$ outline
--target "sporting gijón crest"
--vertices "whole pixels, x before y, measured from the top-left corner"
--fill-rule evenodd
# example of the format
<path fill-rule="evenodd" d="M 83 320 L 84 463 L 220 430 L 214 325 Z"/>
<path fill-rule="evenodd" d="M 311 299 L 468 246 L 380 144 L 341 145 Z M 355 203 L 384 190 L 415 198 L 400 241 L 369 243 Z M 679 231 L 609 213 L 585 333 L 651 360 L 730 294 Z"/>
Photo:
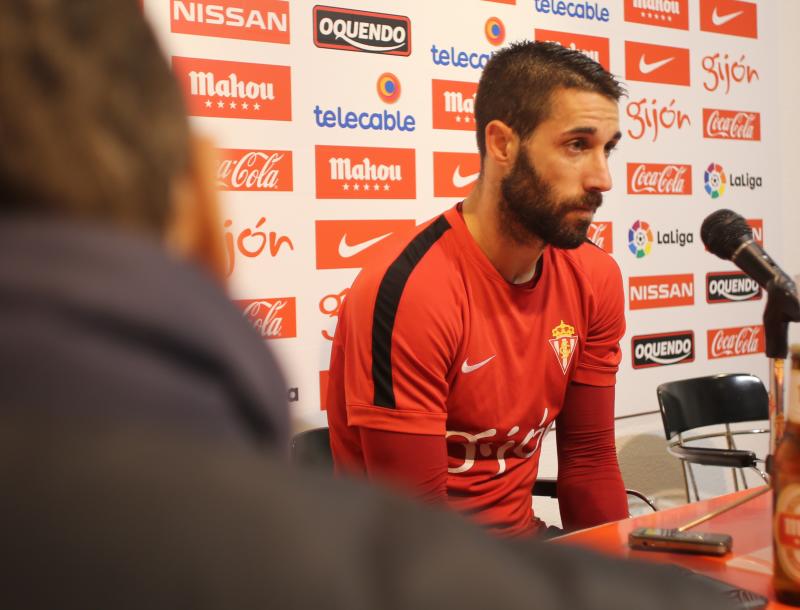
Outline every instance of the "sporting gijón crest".
<path fill-rule="evenodd" d="M 560 324 L 552 329 L 553 338 L 548 340 L 553 349 L 564 374 L 567 372 L 578 343 L 578 338 L 575 334 L 575 328 L 561 320 Z"/>

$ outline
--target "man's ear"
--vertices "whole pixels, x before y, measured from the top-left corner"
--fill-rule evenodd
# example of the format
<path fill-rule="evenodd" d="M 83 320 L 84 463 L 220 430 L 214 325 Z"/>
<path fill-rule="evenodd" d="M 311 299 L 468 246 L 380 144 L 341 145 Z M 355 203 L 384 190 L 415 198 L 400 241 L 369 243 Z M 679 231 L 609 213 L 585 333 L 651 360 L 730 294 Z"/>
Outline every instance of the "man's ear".
<path fill-rule="evenodd" d="M 512 128 L 501 121 L 497 120 L 491 120 L 485 128 L 486 158 L 490 160 L 496 166 L 503 169 L 510 168 L 514 163 L 519 150 L 519 138 Z"/>
<path fill-rule="evenodd" d="M 190 145 L 190 159 L 186 172 L 174 180 L 172 191 L 171 217 L 166 236 L 167 247 L 177 254 L 202 266 L 220 281 L 225 282 L 225 263 L 216 179 L 217 165 L 215 148 L 209 139 L 193 136 Z"/>

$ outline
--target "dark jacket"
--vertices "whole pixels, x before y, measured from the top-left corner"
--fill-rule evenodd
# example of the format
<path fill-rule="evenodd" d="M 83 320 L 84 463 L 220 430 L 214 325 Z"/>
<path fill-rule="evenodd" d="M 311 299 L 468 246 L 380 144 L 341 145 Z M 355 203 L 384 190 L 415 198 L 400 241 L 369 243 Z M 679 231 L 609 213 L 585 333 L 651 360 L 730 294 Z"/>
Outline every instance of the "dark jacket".
<path fill-rule="evenodd" d="M 286 446 L 288 427 L 285 387 L 273 357 L 219 288 L 198 269 L 168 257 L 159 243 L 110 228 L 34 218 L 8 219 L 0 220 L 0 384 L 4 403 L 49 411 L 64 410 L 76 416 L 101 413 L 110 419 L 150 421 L 214 436 L 230 436 L 264 446 Z"/>
<path fill-rule="evenodd" d="M 715 609 L 722 602 L 700 587 L 653 567 L 606 559 L 570 547 L 494 540 L 453 514 L 436 512 L 357 484 L 291 471 L 264 448 L 283 446 L 287 427 L 284 387 L 274 361 L 218 287 L 197 271 L 167 258 L 156 244 L 103 229 L 48 222 L 4 220 L 0 222 L 0 543 L 3 560 L 0 608 L 40 609 L 197 610 L 336 609 L 345 610 L 535 608 L 554 610 Z"/>

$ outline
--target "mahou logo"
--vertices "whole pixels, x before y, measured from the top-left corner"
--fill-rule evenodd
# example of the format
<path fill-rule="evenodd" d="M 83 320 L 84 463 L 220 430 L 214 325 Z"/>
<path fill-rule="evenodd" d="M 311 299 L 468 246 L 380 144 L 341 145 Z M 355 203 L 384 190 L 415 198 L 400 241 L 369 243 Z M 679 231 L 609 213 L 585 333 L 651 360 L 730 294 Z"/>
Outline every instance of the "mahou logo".
<path fill-rule="evenodd" d="M 710 139 L 721 139 L 755 141 L 761 141 L 760 112 L 754 112 L 703 108 L 704 137 Z"/>
<path fill-rule="evenodd" d="M 631 310 L 694 305 L 694 279 L 692 274 L 677 274 L 673 275 L 629 277 L 629 307 Z"/>
<path fill-rule="evenodd" d="M 693 362 L 695 358 L 694 339 L 694 333 L 690 330 L 637 336 L 632 337 L 632 365 L 634 369 L 639 369 Z"/>
<path fill-rule="evenodd" d="M 282 298 L 276 298 L 248 300 L 236 300 L 235 302 L 243 311 L 243 315 L 263 339 L 293 338 L 297 336 L 296 329 L 296 299 L 292 296 Z"/>
<path fill-rule="evenodd" d="M 692 195 L 692 165 L 684 164 L 627 163 L 628 193 L 634 195 Z"/>
<path fill-rule="evenodd" d="M 217 182 L 218 188 L 223 191 L 293 191 L 293 184 L 292 151 L 247 150 L 237 149 L 218 149 Z"/>
<path fill-rule="evenodd" d="M 612 222 L 606 221 L 601 222 L 596 221 L 591 223 L 587 233 L 587 238 L 593 243 L 605 251 L 610 254 L 613 253 L 613 229 Z"/>
<path fill-rule="evenodd" d="M 707 330 L 708 350 L 708 359 L 714 359 L 763 353 L 765 349 L 765 336 L 763 326 L 756 325 L 750 326 Z"/>
<path fill-rule="evenodd" d="M 180 57 L 172 57 L 172 66 L 185 95 L 188 113 L 195 116 L 276 120 L 291 121 L 291 72 L 289 66 L 281 66 Z"/>
<path fill-rule="evenodd" d="M 750 226 L 753 232 L 753 238 L 755 242 L 759 245 L 763 247 L 764 243 L 764 238 L 763 219 L 746 219 L 746 221 Z"/>
<path fill-rule="evenodd" d="M 476 153 L 440 152 L 433 152 L 434 182 L 434 197 L 460 197 L 468 195 L 480 173 L 480 156 Z"/>
<path fill-rule="evenodd" d="M 325 269 L 361 268 L 370 260 L 370 250 L 394 234 L 404 233 L 413 229 L 417 225 L 413 219 L 404 220 L 320 220 L 315 222 L 316 238 L 316 269 Z"/>
<path fill-rule="evenodd" d="M 629 80 L 685 86 L 690 86 L 690 56 L 689 49 L 664 46 L 630 41 L 625 41 L 626 77 Z"/>
<path fill-rule="evenodd" d="M 761 289 L 757 282 L 745 274 L 739 271 L 729 271 L 725 272 L 711 272 L 706 274 L 706 299 L 708 303 L 724 303 L 748 301 L 761 299 Z"/>
<path fill-rule="evenodd" d="M 171 0 L 172 9 L 171 16 L 171 32 L 178 33 L 288 44 L 290 40 L 289 19 L 289 2 L 280 0 L 228 0 L 217 4 L 211 3 L 177 0 Z"/>
<path fill-rule="evenodd" d="M 432 105 L 433 128 L 438 129 L 462 130 L 475 131 L 474 118 L 474 102 L 477 90 L 477 83 L 433 79 L 432 84 Z"/>
<path fill-rule="evenodd" d="M 678 29 L 688 30 L 688 0 L 625 0 L 624 11 L 624 19 L 628 22 Z"/>
<path fill-rule="evenodd" d="M 320 199 L 412 199 L 416 197 L 415 149 L 379 148 L 316 145 L 315 150 L 316 176 L 316 197 Z"/>
<path fill-rule="evenodd" d="M 758 38 L 757 6 L 754 2 L 738 0 L 700 0 L 700 29 L 704 31 L 743 37 Z"/>
<path fill-rule="evenodd" d="M 411 24 L 409 18 L 404 16 L 328 6 L 315 6 L 313 10 L 314 32 L 314 45 L 320 48 L 405 56 L 411 55 Z"/>
<path fill-rule="evenodd" d="M 610 70 L 610 59 L 609 42 L 608 38 L 599 37 L 556 31 L 539 29 L 535 29 L 534 36 L 536 41 L 541 41 L 554 42 L 560 44 L 566 48 L 579 51 L 583 53 L 595 61 L 601 64 L 606 70 Z"/>

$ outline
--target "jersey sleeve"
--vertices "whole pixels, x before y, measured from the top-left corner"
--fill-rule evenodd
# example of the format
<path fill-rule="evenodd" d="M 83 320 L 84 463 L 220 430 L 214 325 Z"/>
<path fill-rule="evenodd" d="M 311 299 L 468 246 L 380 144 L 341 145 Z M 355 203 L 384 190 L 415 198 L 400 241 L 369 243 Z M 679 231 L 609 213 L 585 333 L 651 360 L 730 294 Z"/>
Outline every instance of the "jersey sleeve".
<path fill-rule="evenodd" d="M 445 435 L 447 414 L 446 402 L 449 391 L 448 376 L 460 336 L 461 314 L 457 300 L 451 292 L 449 280 L 436 260 L 436 252 L 430 252 L 410 268 L 397 270 L 397 265 L 390 265 L 385 272 L 359 277 L 348 296 L 346 311 L 348 318 L 344 349 L 345 373 L 345 399 L 348 425 L 409 434 Z"/>
<path fill-rule="evenodd" d="M 621 358 L 620 343 L 625 331 L 624 304 L 624 293 L 621 273 L 615 261 L 603 252 L 591 245 L 592 250 L 591 263 L 587 271 L 591 287 L 588 330 L 584 347 L 573 378 L 574 382 L 596 386 L 609 386 L 615 384 L 617 372 Z"/>

